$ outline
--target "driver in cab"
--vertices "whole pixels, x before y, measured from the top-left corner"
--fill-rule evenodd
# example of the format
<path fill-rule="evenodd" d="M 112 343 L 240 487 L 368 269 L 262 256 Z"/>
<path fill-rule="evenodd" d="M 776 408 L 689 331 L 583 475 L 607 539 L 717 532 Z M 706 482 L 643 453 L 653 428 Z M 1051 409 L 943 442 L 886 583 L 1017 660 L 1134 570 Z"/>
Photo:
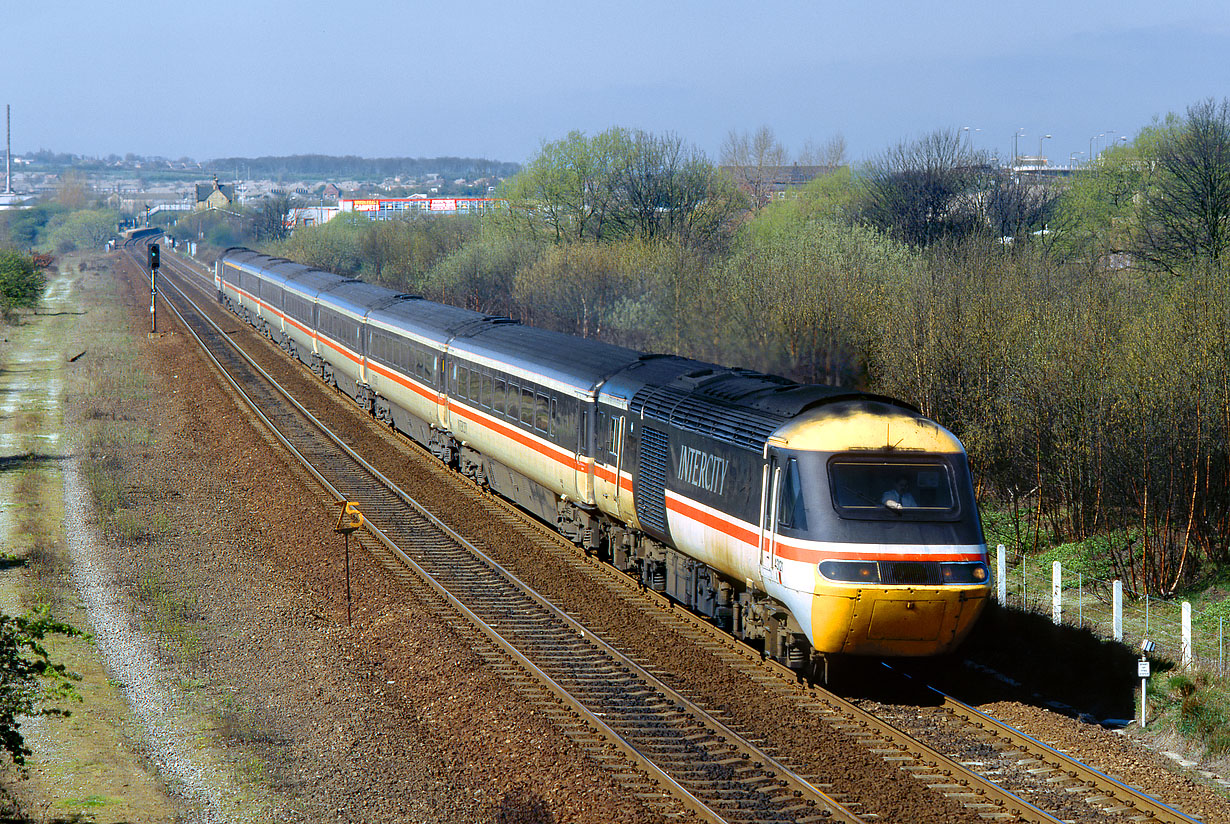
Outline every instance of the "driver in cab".
<path fill-rule="evenodd" d="M 897 511 L 907 508 L 917 507 L 916 500 L 909 490 L 910 486 L 907 477 L 901 476 L 897 480 L 893 488 L 886 491 L 881 498 L 881 503 L 890 510 Z"/>

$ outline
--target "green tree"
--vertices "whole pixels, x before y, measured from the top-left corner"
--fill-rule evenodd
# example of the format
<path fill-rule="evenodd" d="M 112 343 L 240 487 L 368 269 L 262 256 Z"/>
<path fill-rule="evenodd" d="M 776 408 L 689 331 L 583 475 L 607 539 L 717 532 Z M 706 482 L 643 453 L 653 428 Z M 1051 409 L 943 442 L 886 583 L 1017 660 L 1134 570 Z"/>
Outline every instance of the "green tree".
<path fill-rule="evenodd" d="M 1091 272 L 1097 266 L 1106 264 L 1108 255 L 1128 252 L 1131 246 L 1131 235 L 1138 208 L 1137 201 L 1144 188 L 1149 165 L 1146 156 L 1149 139 L 1143 135 L 1131 144 L 1106 151 L 1095 163 L 1089 164 L 1076 174 L 1069 186 L 1060 194 L 1050 226 L 1054 233 L 1053 249 L 1065 260 L 1081 261 Z"/>
<path fill-rule="evenodd" d="M 56 226 L 49 233 L 44 244 L 61 253 L 73 251 L 80 249 L 100 250 L 106 242 L 115 236 L 119 213 L 111 210 L 99 209 L 75 211 L 64 216 L 63 222 Z"/>
<path fill-rule="evenodd" d="M 349 212 L 338 215 L 328 222 L 320 225 L 300 228 L 288 239 L 280 244 L 271 244 L 268 250 L 303 264 L 339 274 L 351 276 L 357 276 L 362 268 L 361 242 L 365 231 L 370 229 L 372 221 L 362 213 Z"/>
<path fill-rule="evenodd" d="M 622 302 L 640 293 L 641 289 L 636 277 L 623 264 L 620 245 L 586 241 L 551 246 L 534 262 L 518 271 L 514 283 L 515 297 L 527 322 L 575 335 L 601 337 L 608 335 L 612 317 Z"/>
<path fill-rule="evenodd" d="M 884 290 L 909 281 L 917 256 L 877 230 L 833 220 L 797 221 L 784 211 L 768 210 L 745 228 L 721 272 L 717 287 L 733 329 L 731 339 L 745 342 L 748 348 L 740 354 L 757 368 L 807 381 L 846 385 L 856 384 L 864 368 L 863 357 Z"/>
<path fill-rule="evenodd" d="M 633 236 L 651 238 L 666 234 L 684 234 L 699 242 L 709 242 L 729 226 L 741 203 L 733 187 L 698 151 L 673 135 L 655 135 L 647 132 L 613 128 L 591 138 L 574 131 L 562 140 L 546 143 L 523 171 L 504 185 L 503 194 L 510 206 L 504 219 L 510 232 L 526 234 L 540 241 L 615 240 Z"/>
<path fill-rule="evenodd" d="M 46 277 L 30 257 L 12 250 L 0 250 L 0 310 L 9 318 L 19 308 L 34 309 L 41 299 L 46 286 Z"/>
<path fill-rule="evenodd" d="M 0 613 L 0 745 L 16 765 L 21 766 L 31 753 L 21 732 L 20 718 L 33 716 L 68 715 L 68 711 L 46 705 L 50 702 L 70 698 L 80 699 L 72 685 L 80 676 L 67 670 L 63 664 L 53 662 L 43 642 L 48 635 L 79 636 L 81 632 L 64 623 L 54 620 L 44 611 L 31 615 L 14 617 Z"/>
<path fill-rule="evenodd" d="M 591 138 L 578 131 L 573 131 L 560 140 L 543 143 L 538 154 L 523 171 L 504 184 L 503 196 L 508 200 L 515 225 L 532 233 L 534 237 L 557 241 L 588 238 L 595 239 L 621 235 L 626 230 L 620 225 L 615 186 L 628 153 L 630 137 L 626 130 L 613 128 Z"/>
<path fill-rule="evenodd" d="M 542 252 L 542 245 L 529 237 L 485 229 L 479 235 L 435 264 L 423 286 L 425 296 L 444 302 L 491 314 L 520 317 L 513 286 L 517 271 L 535 261 Z"/>

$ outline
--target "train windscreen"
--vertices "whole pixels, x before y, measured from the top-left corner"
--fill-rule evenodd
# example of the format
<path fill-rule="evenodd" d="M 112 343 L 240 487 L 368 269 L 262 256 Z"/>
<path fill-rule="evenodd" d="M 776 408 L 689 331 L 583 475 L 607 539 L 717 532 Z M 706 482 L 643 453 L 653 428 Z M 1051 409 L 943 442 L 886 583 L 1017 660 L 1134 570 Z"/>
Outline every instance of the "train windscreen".
<path fill-rule="evenodd" d="M 889 518 L 906 516 L 923 519 L 948 519 L 959 514 L 949 465 L 941 463 L 904 462 L 834 461 L 828 464 L 834 504 L 841 515 L 865 518 Z"/>

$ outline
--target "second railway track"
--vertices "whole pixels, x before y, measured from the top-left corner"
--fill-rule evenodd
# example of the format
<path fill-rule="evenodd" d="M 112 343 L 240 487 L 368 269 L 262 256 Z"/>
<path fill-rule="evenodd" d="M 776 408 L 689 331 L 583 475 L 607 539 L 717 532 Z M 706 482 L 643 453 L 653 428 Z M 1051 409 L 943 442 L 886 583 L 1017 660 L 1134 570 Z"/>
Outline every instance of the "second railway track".
<path fill-rule="evenodd" d="M 582 628 L 527 587 L 509 584 L 498 563 L 446 536 L 447 531 L 391 489 L 392 484 L 371 475 L 348 459 L 321 472 L 342 495 L 358 502 L 381 535 L 404 555 L 416 575 L 439 579 L 440 596 L 461 613 L 471 612 L 476 630 L 491 644 L 484 656 L 528 692 L 553 690 L 563 728 L 574 727 L 572 735 L 609 741 L 616 731 L 621 742 L 595 747 L 595 756 L 618 773 L 634 792 L 656 782 L 654 791 L 671 790 L 675 804 L 690 805 L 709 820 L 737 821 L 862 820 L 853 812 L 869 806 L 857 785 L 829 779 L 822 765 L 788 742 L 763 740 L 747 717 L 702 692 L 689 699 L 664 682 L 671 681 L 686 690 L 690 680 L 660 669 L 654 675 L 631 659 L 645 657 L 616 652 L 594 636 L 607 633 L 602 623 Z M 748 652 L 675 610 L 648 610 L 654 622 L 697 645 L 725 667 L 742 668 L 749 682 L 793 710 L 788 725 L 828 727 L 827 744 L 852 741 L 893 770 L 906 772 L 918 785 L 961 805 L 971 818 L 1064 821 L 1036 808 L 972 770 L 901 733 L 878 730 L 859 712 L 793 686 L 780 672 L 754 661 Z M 294 421 L 273 426 L 304 430 L 303 413 L 263 413 L 271 421 Z M 583 564 L 579 556 L 540 536 L 544 549 Z M 593 577 L 609 579 L 614 590 L 633 588 L 606 570 Z M 307 440 L 299 451 L 317 454 L 319 436 L 296 436 Z M 1092 809 L 1092 822 L 1102 813 L 1121 813 L 1119 802 Z M 216 329 L 204 336 L 225 351 L 227 337 Z M 332 455 L 310 458 L 325 465 L 340 460 Z M 907 820 L 929 820 L 923 806 Z M 514 517 L 510 528 L 536 531 Z M 509 645 L 501 653 L 495 636 L 504 637 Z M 486 500 L 498 513 L 503 505 Z M 223 358 L 244 361 L 233 352 Z"/>

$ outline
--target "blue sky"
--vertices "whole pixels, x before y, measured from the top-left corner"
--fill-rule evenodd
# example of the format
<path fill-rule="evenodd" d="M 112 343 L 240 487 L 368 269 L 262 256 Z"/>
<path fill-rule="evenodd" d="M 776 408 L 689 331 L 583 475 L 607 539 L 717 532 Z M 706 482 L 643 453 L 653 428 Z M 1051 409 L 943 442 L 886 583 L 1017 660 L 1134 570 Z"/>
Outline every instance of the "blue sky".
<path fill-rule="evenodd" d="M 770 126 L 791 152 L 841 132 L 855 161 L 936 128 L 969 126 L 975 147 L 1009 155 L 1017 129 L 1022 153 L 1034 153 L 1045 133 L 1044 151 L 1055 162 L 1118 138 L 1204 98 L 1230 96 L 1230 5 L 1210 0 L 1169 5 L 1135 0 L 1006 4 L 954 0 L 944 3 L 691 0 L 608 3 L 460 0 L 451 3 L 227 0 L 203 3 L 62 1 L 9 3 L 4 15 L 6 70 L 0 73 L 0 102 L 13 104 L 15 153 L 45 148 L 94 155 L 135 153 L 190 158 L 310 153 L 420 156 L 463 155 L 525 162 L 541 143 L 576 129 L 593 133 L 614 125 L 678 134 L 715 158 L 728 131 Z"/>

